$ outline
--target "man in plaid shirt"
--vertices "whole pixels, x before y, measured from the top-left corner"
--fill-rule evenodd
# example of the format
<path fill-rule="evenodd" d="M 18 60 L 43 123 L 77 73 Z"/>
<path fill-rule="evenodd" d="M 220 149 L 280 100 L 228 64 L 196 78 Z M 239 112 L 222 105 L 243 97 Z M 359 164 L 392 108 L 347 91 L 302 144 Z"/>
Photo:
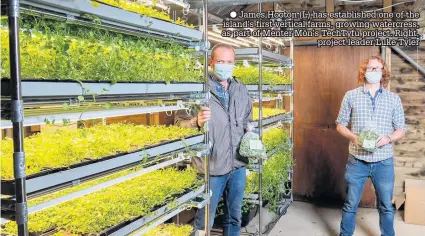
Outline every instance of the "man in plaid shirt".
<path fill-rule="evenodd" d="M 395 210 L 392 203 L 394 180 L 395 180 L 393 156 L 393 143 L 405 136 L 406 129 L 404 113 L 400 97 L 386 89 L 389 82 L 389 73 L 384 61 L 378 56 L 372 56 L 365 60 L 360 68 L 358 80 L 360 87 L 345 93 L 337 120 L 337 130 L 341 135 L 350 140 L 349 149 L 349 156 L 346 168 L 345 178 L 347 186 L 347 194 L 343 209 L 342 219 L 340 227 L 340 236 L 353 235 L 355 228 L 356 214 L 366 180 L 370 177 L 375 188 L 378 204 L 380 229 L 383 236 L 394 236 L 394 218 Z M 372 152 L 366 151 L 362 146 L 359 139 L 360 132 L 371 124 L 374 124 L 379 137 L 376 141 L 376 151 Z M 351 130 L 346 127 L 351 120 Z"/>

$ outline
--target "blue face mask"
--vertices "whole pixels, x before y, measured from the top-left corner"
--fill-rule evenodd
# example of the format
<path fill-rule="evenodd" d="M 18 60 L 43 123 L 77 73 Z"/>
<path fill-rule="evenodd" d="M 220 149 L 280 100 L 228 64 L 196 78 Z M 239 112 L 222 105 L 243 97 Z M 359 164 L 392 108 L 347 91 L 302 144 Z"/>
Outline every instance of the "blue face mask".
<path fill-rule="evenodd" d="M 223 81 L 232 78 L 232 76 L 233 70 L 235 66 L 230 64 L 215 64 L 214 67 L 214 71 L 218 78 Z"/>
<path fill-rule="evenodd" d="M 367 81 L 372 84 L 375 84 L 380 82 L 382 78 L 382 72 L 366 72 L 365 75 Z"/>

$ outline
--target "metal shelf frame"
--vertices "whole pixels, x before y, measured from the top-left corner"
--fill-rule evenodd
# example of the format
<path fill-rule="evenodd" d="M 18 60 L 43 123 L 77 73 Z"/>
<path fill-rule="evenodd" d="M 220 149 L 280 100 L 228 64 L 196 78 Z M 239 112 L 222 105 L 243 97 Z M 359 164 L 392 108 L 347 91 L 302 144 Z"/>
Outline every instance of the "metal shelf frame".
<path fill-rule="evenodd" d="M 50 114 L 34 116 L 24 116 L 23 127 L 27 126 L 42 125 L 46 124 L 46 120 L 51 121 L 55 120 L 55 124 L 61 123 L 65 120 L 72 122 L 84 120 L 99 119 L 113 117 L 128 116 L 133 115 L 146 114 L 158 112 L 170 112 L 180 110 L 187 109 L 182 102 L 181 104 L 169 106 L 148 106 L 129 108 L 122 108 L 106 110 L 94 111 L 76 112 L 72 113 L 54 114 Z M 8 128 L 12 128 L 12 122 L 8 120 L 1 120 L 0 127 L 3 129 Z"/>
<path fill-rule="evenodd" d="M 91 82 L 89 81 L 81 83 L 76 81 L 62 80 L 51 81 L 41 80 L 27 80 L 21 80 L 22 88 L 22 96 L 27 99 L 31 98 L 40 100 L 54 97 L 55 98 L 75 98 L 78 96 L 91 96 L 92 93 L 97 94 L 98 97 L 117 96 L 140 96 L 167 95 L 170 99 L 185 95 L 192 95 L 203 91 L 203 83 L 168 83 L 127 82 L 119 82 L 114 84 L 107 82 Z M 274 93 L 292 94 L 293 92 L 291 83 L 287 85 L 262 85 L 262 90 L 267 92 Z M 7 79 L 1 79 L 1 97 L 7 97 L 11 96 L 11 80 Z M 246 86 L 249 92 L 252 93 L 258 92 L 258 85 L 253 85 L 251 84 Z M 90 93 L 85 92 L 90 90 Z"/>
<path fill-rule="evenodd" d="M 74 192 L 68 194 L 36 205 L 32 206 L 28 208 L 28 214 L 34 213 L 57 205 L 64 202 L 87 195 L 92 193 L 112 186 L 134 178 L 150 172 L 170 166 L 189 159 L 193 156 L 185 152 L 181 152 L 176 154 L 172 154 L 173 158 L 150 166 L 134 172 L 111 180 Z M 198 151 L 196 155 L 200 157 L 202 155 L 202 151 Z"/>
<path fill-rule="evenodd" d="M 264 165 L 272 155 L 276 154 L 278 151 L 286 147 L 290 147 L 292 150 L 293 145 L 292 140 L 289 140 L 288 143 L 280 145 L 280 146 L 273 149 L 267 152 L 267 159 L 262 162 L 262 165 Z M 256 171 L 256 172 L 260 171 L 260 167 L 259 164 L 249 164 L 247 167 L 248 170 L 252 171 Z"/>
<path fill-rule="evenodd" d="M 55 99 L 59 102 L 76 100 L 78 96 L 83 96 L 90 98 L 92 94 L 96 94 L 96 100 L 113 100 L 119 97 L 123 99 L 135 97 L 135 99 L 141 100 L 142 99 L 149 100 L 162 98 L 171 100 L 182 99 L 180 100 L 194 99 L 198 96 L 202 96 L 204 83 L 168 83 L 127 82 L 119 82 L 114 84 L 107 82 L 91 82 L 89 81 L 80 83 L 76 81 L 62 80 L 27 80 L 21 80 L 22 96 L 25 100 L 25 103 L 32 101 L 37 104 L 44 100 L 54 103 L 51 99 Z M 292 84 L 286 85 L 262 85 L 262 90 L 266 92 L 287 95 L 293 95 Z M 10 79 L 1 79 L 1 97 L 11 97 L 12 82 Z M 246 85 L 248 90 L 253 97 L 258 97 L 258 85 L 251 85 Z"/>
<path fill-rule="evenodd" d="M 186 203 L 181 205 L 177 208 L 174 210 L 170 211 L 165 215 L 164 215 L 159 219 L 156 220 L 141 230 L 139 230 L 136 232 L 132 234 L 136 236 L 140 236 L 142 235 L 151 229 L 163 223 L 167 220 L 185 210 L 195 207 L 199 209 L 205 207 L 208 203 L 209 205 L 209 199 L 212 194 L 210 192 L 210 195 L 205 195 L 205 186 L 203 186 L 196 192 L 200 194 L 197 196 L 201 201 L 193 199 L 193 197 L 188 203 L 186 200 Z M 203 189 L 203 194 L 202 192 Z"/>
<path fill-rule="evenodd" d="M 127 235 L 137 231 L 134 235 L 141 235 L 156 226 L 162 223 L 183 211 L 189 208 L 194 207 L 204 207 L 207 202 L 209 201 L 209 197 L 204 195 L 205 185 L 202 185 L 196 189 L 188 192 L 180 196 L 174 201 L 168 203 L 161 207 L 157 209 L 147 216 L 142 217 L 131 220 L 128 222 L 124 222 L 122 223 L 105 230 L 101 235 L 114 235 L 118 236 Z M 202 201 L 195 201 L 196 197 L 202 199 Z M 2 224 L 7 222 L 2 219 Z M 138 231 L 141 227 L 144 229 Z"/>
<path fill-rule="evenodd" d="M 83 24 L 91 23 L 90 20 L 82 18 L 81 15 L 87 14 L 96 16 L 102 23 L 101 25 L 107 29 L 137 35 L 167 40 L 171 39 L 182 44 L 188 44 L 202 40 L 202 32 L 197 30 L 186 27 L 169 22 L 145 16 L 101 3 L 95 6 L 89 1 L 75 0 L 60 1 L 52 0 L 21 0 L 21 9 L 28 13 L 46 15 L 51 17 L 62 18 L 68 21 Z"/>
<path fill-rule="evenodd" d="M 262 62 L 274 64 L 277 66 L 281 66 L 284 68 L 292 68 L 293 63 L 291 58 L 284 55 L 279 54 L 264 50 L 262 52 Z M 234 49 L 235 51 L 235 56 L 237 61 L 246 60 L 252 62 L 258 63 L 259 61 L 259 55 L 260 51 L 258 47 L 253 47 L 251 48 L 238 48 Z M 209 54 L 211 54 L 211 50 L 210 49 Z"/>
<path fill-rule="evenodd" d="M 206 85 L 208 77 L 208 65 L 204 63 L 204 75 L 205 83 L 181 83 L 177 84 L 155 83 L 119 83 L 113 84 L 105 82 L 87 83 L 83 85 L 77 82 L 65 81 L 21 81 L 20 47 L 19 38 L 21 13 L 38 15 L 79 25 L 92 26 L 100 26 L 111 31 L 163 40 L 172 40 L 181 44 L 190 46 L 197 42 L 203 43 L 205 48 L 209 48 L 208 39 L 208 0 L 203 1 L 203 32 L 168 22 L 144 16 L 118 8 L 103 4 L 97 6 L 88 0 L 70 0 L 66 1 L 46 0 L 8 0 L 8 17 L 10 57 L 10 80 L 2 80 L 1 98 L 10 99 L 10 106 L 5 110 L 10 111 L 11 124 L 5 124 L 13 128 L 13 140 L 14 180 L 9 182 L 9 189 L 2 187 L 2 194 L 14 195 L 15 215 L 19 236 L 25 236 L 29 235 L 28 226 L 28 211 L 33 212 L 45 208 L 38 206 L 28 209 L 27 204 L 27 195 L 38 192 L 84 178 L 127 166 L 141 161 L 140 154 L 154 156 L 182 149 L 188 146 L 202 143 L 209 144 L 208 135 L 208 123 L 206 127 L 205 134 L 186 139 L 185 143 L 179 141 L 168 143 L 138 152 L 130 153 L 96 161 L 88 165 L 82 165 L 45 175 L 27 177 L 24 146 L 24 126 L 29 122 L 24 122 L 24 102 L 56 101 L 63 99 L 74 99 L 79 96 L 89 96 L 93 93 L 99 94 L 106 99 L 122 99 L 122 97 L 136 97 L 139 101 L 141 96 L 149 98 L 156 97 L 160 94 L 167 94 L 166 98 L 173 99 L 177 96 L 186 96 L 190 99 L 199 100 L 196 94 L 193 98 L 193 94 L 203 92 L 207 97 L 210 91 Z M 133 232 L 152 220 L 157 220 L 172 207 L 168 205 L 156 210 L 153 215 L 139 219 L 114 232 L 114 235 L 121 235 Z M 210 198 L 209 173 L 209 151 L 199 154 L 205 157 L 206 169 L 204 186 L 179 198 L 177 203 L 181 205 L 190 201 L 205 191 L 205 197 Z M 93 191 L 115 183 L 120 180 L 116 180 L 92 188 Z M 95 23 L 90 19 L 83 17 L 86 15 L 96 16 L 100 23 Z M 209 211 L 209 200 L 205 202 L 207 215 Z M 208 50 L 205 50 L 204 57 L 208 61 Z M 205 226 L 209 226 L 209 218 L 207 217 Z M 40 122 L 34 118 L 30 123 Z M 80 192 L 76 195 L 83 196 L 85 192 Z M 209 236 L 209 227 L 206 227 L 207 236 Z M 127 109 L 126 114 L 134 112 Z M 169 211 L 167 217 L 173 215 Z M 79 196 L 67 196 L 70 198 Z"/>
<path fill-rule="evenodd" d="M 48 114 L 28 116 L 24 116 L 23 126 L 45 125 L 46 121 L 55 121 L 55 124 L 60 124 L 64 122 L 65 119 L 68 122 L 73 122 L 85 120 L 100 119 L 115 117 L 135 115 L 155 113 L 158 112 L 171 112 L 180 110 L 184 110 L 188 109 L 184 101 L 178 100 L 176 105 L 166 105 L 146 106 L 126 108 L 114 108 L 106 110 L 102 110 L 78 112 L 72 112 L 66 113 L 66 111 L 61 114 Z M 287 117 L 281 117 L 286 115 L 280 115 L 277 117 L 269 118 L 266 120 L 264 125 L 277 122 L 276 120 L 287 122 L 291 119 Z M 0 126 L 2 130 L 3 129 L 12 128 L 12 122 L 9 120 L 1 120 Z M 280 99 L 279 97 L 263 97 L 263 101 L 272 101 Z M 258 103 L 259 99 L 257 98 L 252 100 L 254 103 Z M 252 124 L 256 125 L 256 122 Z"/>
<path fill-rule="evenodd" d="M 204 185 L 194 191 L 191 191 L 172 202 L 154 211 L 148 216 L 137 219 L 115 231 L 107 235 L 116 236 L 128 235 L 138 230 L 149 223 L 154 221 L 161 222 L 161 223 L 167 220 L 185 210 L 191 204 L 193 204 L 192 200 L 199 196 L 202 197 L 205 191 L 205 185 Z M 142 229 L 139 233 L 138 231 L 136 235 L 140 235 L 150 229 L 152 227 L 147 227 L 146 229 Z"/>
<path fill-rule="evenodd" d="M 162 223 L 183 211 L 187 208 L 195 205 L 198 207 L 203 207 L 208 202 L 204 194 L 205 190 L 205 185 L 204 185 L 194 191 L 192 191 L 180 197 L 174 201 L 154 211 L 148 216 L 137 219 L 107 235 L 116 236 L 128 235 L 135 232 L 135 235 L 141 235 L 153 227 Z M 198 203 L 193 202 L 194 198 L 199 197 L 204 197 L 205 201 Z M 142 230 L 138 230 L 145 226 L 149 223 L 155 221 L 152 226 L 150 225 Z"/>
<path fill-rule="evenodd" d="M 292 85 L 290 84 L 286 85 L 262 85 L 262 91 L 268 92 L 271 93 L 279 93 L 288 94 L 292 95 L 293 93 Z M 250 93 L 254 92 L 258 92 L 258 85 L 246 85 L 247 88 Z"/>
<path fill-rule="evenodd" d="M 278 124 L 284 122 L 290 124 L 290 128 L 291 152 L 291 160 L 293 160 L 294 147 L 293 143 L 294 137 L 294 116 L 293 118 L 294 110 L 294 69 L 294 38 L 289 39 L 290 47 L 290 57 L 283 56 L 278 58 L 283 58 L 283 62 L 277 58 L 274 54 L 263 50 L 262 45 L 262 38 L 261 35 L 258 39 L 258 46 L 255 50 L 251 49 L 247 49 L 242 52 L 238 54 L 245 54 L 249 58 L 258 58 L 259 76 L 258 92 L 259 98 L 259 111 L 258 124 L 254 126 L 258 129 L 261 141 L 262 139 L 264 126 Z M 290 112 L 288 113 L 264 119 L 262 118 L 263 94 L 263 77 L 262 73 L 263 69 L 263 62 L 271 62 L 286 66 L 290 69 L 290 76 L 292 83 L 286 86 L 286 91 L 290 98 Z M 249 201 L 262 205 L 263 201 L 262 196 L 262 179 L 263 159 L 260 159 L 258 164 L 259 184 L 259 191 L 257 200 L 250 199 Z M 258 213 L 258 219 L 259 229 L 262 229 L 262 215 L 261 210 Z M 262 2 L 258 2 L 258 11 L 262 13 Z M 290 196 L 290 201 L 293 202 L 292 190 Z M 263 236 L 263 232 L 259 232 L 259 236 Z M 282 103 L 277 103 L 277 106 L 282 106 Z M 290 179 L 291 183 L 291 189 L 293 185 L 292 179 Z M 215 1 L 223 3 L 224 0 Z M 258 56 L 252 56 L 255 52 Z M 292 170 L 293 167 L 289 168 Z"/>
<path fill-rule="evenodd" d="M 102 4 L 97 7 L 93 6 L 90 1 L 72 0 L 65 1 L 47 0 L 9 0 L 8 18 L 9 22 L 11 79 L 8 87 L 2 86 L 1 96 L 10 96 L 11 102 L 11 117 L 13 130 L 15 178 L 14 191 L 16 202 L 16 220 L 18 227 L 18 235 L 28 235 L 28 219 L 27 194 L 32 193 L 84 177 L 140 161 L 140 156 L 133 153 L 48 175 L 27 179 L 25 171 L 25 154 L 23 144 L 23 135 L 24 117 L 23 110 L 24 98 L 48 99 L 81 96 L 85 96 L 87 89 L 94 93 L 102 94 L 107 97 L 134 96 L 142 95 L 148 97 L 160 94 L 176 95 L 187 94 L 189 88 L 195 90 L 188 93 L 203 91 L 209 95 L 207 84 L 197 83 L 166 84 L 156 83 L 121 83 L 113 84 L 101 82 L 89 83 L 87 88 L 76 82 L 61 82 L 43 81 L 43 86 L 37 81 L 21 81 L 20 70 L 19 33 L 19 22 L 20 12 L 32 14 L 41 14 L 52 18 L 69 21 L 76 24 L 93 25 L 91 21 L 80 16 L 83 14 L 96 15 L 101 22 L 101 26 L 113 31 L 167 40 L 171 39 L 185 45 L 201 41 L 205 44 L 204 48 L 208 48 L 208 7 L 217 4 L 241 5 L 248 1 L 211 1 L 209 5 L 207 0 L 198 6 L 203 8 L 203 32 L 160 20 L 143 16 L 114 7 Z M 290 65 L 291 77 L 293 81 L 293 40 L 290 41 L 291 49 L 290 58 L 263 51 L 262 46 L 262 37 L 258 39 L 259 47 L 238 50 L 241 59 L 245 58 L 258 60 L 258 65 L 260 69 L 259 78 L 259 85 L 249 85 L 249 91 L 251 86 L 257 87 L 260 95 L 260 118 L 262 114 L 262 93 L 264 89 L 273 92 L 287 92 L 292 95 L 294 88 L 294 82 L 290 85 L 284 85 L 279 89 L 280 85 L 264 87 L 262 83 L 262 72 L 263 60 L 282 65 Z M 168 209 L 172 207 L 167 205 L 154 212 L 152 216 L 139 219 L 114 232 L 116 236 L 134 232 L 153 220 L 159 220 L 160 216 L 170 215 Z M 203 192 L 207 195 L 210 194 L 209 171 L 209 154 L 203 154 L 205 158 L 205 186 L 198 191 L 189 193 L 179 198 L 178 205 L 186 203 Z M 168 143 L 145 151 L 152 156 L 159 155 L 172 148 L 165 148 Z M 209 202 L 206 202 L 206 235 L 210 236 L 209 223 Z M 192 144 L 203 142 L 209 145 L 207 122 L 205 135 Z M 263 119 L 259 118 L 258 125 L 262 138 Z M 279 118 L 274 117 L 269 120 L 264 120 L 264 124 L 271 124 Z M 205 63 L 204 68 L 204 76 L 207 81 L 208 67 Z M 262 202 L 261 189 L 261 171 L 260 173 L 260 188 L 259 201 Z M 204 58 L 208 61 L 208 50 L 204 51 Z M 291 96 L 291 114 L 293 114 L 293 96 Z M 293 140 L 293 123 L 291 119 L 291 137 Z M 261 229 L 261 213 L 259 216 Z M 261 12 L 261 2 L 258 8 Z M 108 92 L 103 93 L 104 87 Z M 192 7 L 196 6 L 195 1 L 193 3 Z M 179 147 L 184 148 L 181 142 Z"/>
<path fill-rule="evenodd" d="M 141 82 L 120 82 L 116 83 L 87 81 L 81 83 L 76 81 L 62 80 L 52 80 L 48 81 L 44 80 L 21 80 L 22 96 L 25 100 L 34 99 L 40 100 L 44 99 L 61 98 L 76 98 L 79 96 L 84 96 L 91 97 L 94 93 L 98 98 L 107 97 L 125 97 L 138 96 L 139 101 L 141 96 L 147 98 L 157 95 L 165 95 L 170 99 L 175 99 L 183 95 L 189 96 L 203 92 L 203 83 L 173 83 L 157 82 L 153 83 Z M 7 97 L 11 96 L 11 91 L 12 81 L 8 79 L 2 79 L 1 94 L 2 97 Z"/>
<path fill-rule="evenodd" d="M 58 169 L 52 173 L 48 173 L 32 178 L 27 178 L 26 181 L 27 185 L 26 194 L 30 195 L 56 188 L 65 185 L 77 182 L 81 179 L 95 175 L 99 175 L 103 173 L 107 173 L 112 170 L 125 167 L 143 161 L 144 156 L 154 157 L 159 155 L 163 155 L 178 151 L 184 151 L 186 146 L 191 146 L 201 144 L 204 139 L 204 135 L 198 135 L 185 139 L 166 143 L 130 153 L 117 155 L 110 158 L 99 159 L 93 162 L 77 164 L 77 167 L 73 168 L 70 167 L 66 168 Z M 15 185 L 13 181 L 2 181 L 1 193 L 7 195 L 16 195 L 14 191 Z"/>
<path fill-rule="evenodd" d="M 259 121 L 261 120 L 261 127 L 265 127 L 266 126 L 275 124 L 280 122 L 283 123 L 293 123 L 293 117 L 291 112 L 288 112 L 290 113 L 276 115 L 276 116 L 266 118 L 262 118 L 262 119 L 251 122 L 251 123 L 254 127 L 255 128 L 259 128 L 260 126 Z M 261 111 L 262 110 L 261 107 L 263 106 L 259 105 Z"/>
<path fill-rule="evenodd" d="M 269 51 L 263 50 L 261 50 L 262 52 L 261 51 L 262 56 L 261 63 L 270 63 L 278 65 L 276 66 L 281 66 L 285 68 L 292 68 L 293 63 L 291 58 L 284 55 L 274 53 Z M 239 48 L 235 49 L 236 57 L 237 60 L 248 60 L 254 62 L 260 62 L 260 50 L 258 47 L 254 48 Z"/>

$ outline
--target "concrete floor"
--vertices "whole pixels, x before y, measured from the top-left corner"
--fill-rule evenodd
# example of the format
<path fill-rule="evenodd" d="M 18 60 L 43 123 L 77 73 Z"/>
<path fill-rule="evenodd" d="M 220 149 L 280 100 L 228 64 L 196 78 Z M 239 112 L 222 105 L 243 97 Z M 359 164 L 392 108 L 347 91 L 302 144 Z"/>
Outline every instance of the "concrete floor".
<path fill-rule="evenodd" d="M 339 226 L 341 218 L 341 210 L 336 208 L 331 208 L 317 207 L 313 204 L 301 202 L 294 202 L 289 208 L 287 214 L 281 217 L 280 219 L 269 234 L 269 236 L 337 236 L 339 232 Z M 379 223 L 379 216 L 376 209 L 360 208 L 357 215 L 357 224 L 354 236 L 380 236 Z M 402 218 L 402 212 L 398 211 L 395 218 L 395 230 L 397 236 L 425 236 L 425 226 L 406 224 Z"/>

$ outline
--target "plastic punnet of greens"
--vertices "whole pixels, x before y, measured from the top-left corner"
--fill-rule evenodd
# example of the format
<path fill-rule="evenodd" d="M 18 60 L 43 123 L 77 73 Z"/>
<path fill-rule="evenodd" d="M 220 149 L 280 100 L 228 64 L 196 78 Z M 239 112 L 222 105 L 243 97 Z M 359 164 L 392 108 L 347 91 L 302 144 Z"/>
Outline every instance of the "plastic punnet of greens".
<path fill-rule="evenodd" d="M 266 151 L 265 147 L 261 142 L 259 138 L 259 135 L 253 132 L 247 132 L 242 138 L 242 139 L 239 150 L 239 154 L 244 157 L 248 158 L 249 162 L 252 163 L 257 163 L 259 158 L 266 158 Z M 256 143 L 260 143 L 259 147 L 254 147 L 252 146 Z M 248 129 L 252 130 L 254 128 L 252 127 L 248 127 Z"/>
<path fill-rule="evenodd" d="M 372 130 L 365 130 L 360 133 L 359 140 L 362 145 L 364 149 L 370 152 L 372 152 L 376 151 L 377 147 L 376 146 L 373 148 L 368 148 L 363 146 L 364 142 L 367 141 L 376 142 L 379 136 L 377 133 Z"/>

